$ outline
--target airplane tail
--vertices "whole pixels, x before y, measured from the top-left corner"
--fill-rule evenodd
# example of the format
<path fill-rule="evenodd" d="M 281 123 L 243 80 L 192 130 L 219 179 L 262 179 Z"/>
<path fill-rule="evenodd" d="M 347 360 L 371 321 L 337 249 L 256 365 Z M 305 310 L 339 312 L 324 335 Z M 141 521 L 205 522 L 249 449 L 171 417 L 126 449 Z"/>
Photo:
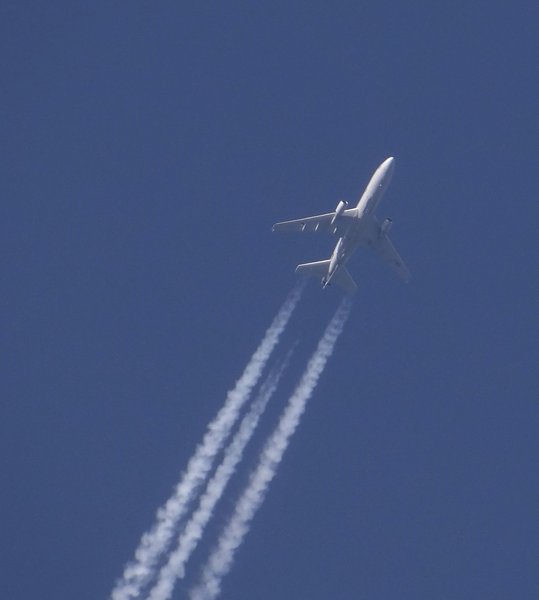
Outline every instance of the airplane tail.
<path fill-rule="evenodd" d="M 325 287 L 326 283 L 326 279 L 329 269 L 330 259 L 314 262 L 301 264 L 296 267 L 296 273 L 305 276 L 318 276 L 322 277 L 322 283 Z M 357 289 L 357 285 L 346 268 L 343 266 L 338 269 L 332 277 L 330 283 L 334 282 L 342 288 L 348 293 L 353 294 Z"/>
<path fill-rule="evenodd" d="M 296 273 L 306 276 L 326 276 L 329 270 L 330 260 L 324 260 L 315 262 L 300 264 L 296 267 Z"/>

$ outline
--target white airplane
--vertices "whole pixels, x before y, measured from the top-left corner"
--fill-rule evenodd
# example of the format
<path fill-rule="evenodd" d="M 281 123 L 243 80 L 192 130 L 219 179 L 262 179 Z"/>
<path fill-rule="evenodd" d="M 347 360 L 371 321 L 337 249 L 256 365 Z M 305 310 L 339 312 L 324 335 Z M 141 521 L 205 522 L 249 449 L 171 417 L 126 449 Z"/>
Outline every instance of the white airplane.
<path fill-rule="evenodd" d="M 382 261 L 389 265 L 402 280 L 408 281 L 410 272 L 396 251 L 388 236 L 393 221 L 387 217 L 381 224 L 377 219 L 374 212 L 391 181 L 394 169 L 394 157 L 389 157 L 377 168 L 355 208 L 347 209 L 348 203 L 342 200 L 338 203 L 334 212 L 310 217 L 277 223 L 273 226 L 272 231 L 283 232 L 307 231 L 312 232 L 324 231 L 338 236 L 339 238 L 330 259 L 297 265 L 296 273 L 309 276 L 321 276 L 322 287 L 325 288 L 334 282 L 349 293 L 356 292 L 357 286 L 345 266 L 350 257 L 358 246 L 367 246 L 373 249 Z"/>

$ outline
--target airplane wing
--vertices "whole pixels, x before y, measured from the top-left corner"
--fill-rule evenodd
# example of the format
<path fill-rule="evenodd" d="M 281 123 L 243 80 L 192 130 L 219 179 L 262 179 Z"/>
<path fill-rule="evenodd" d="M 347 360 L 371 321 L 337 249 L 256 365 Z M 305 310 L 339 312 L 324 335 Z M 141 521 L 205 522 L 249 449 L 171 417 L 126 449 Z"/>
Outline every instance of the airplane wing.
<path fill-rule="evenodd" d="M 408 282 L 410 276 L 410 272 L 404 262 L 395 249 L 388 236 L 383 233 L 372 246 L 373 249 L 381 260 L 390 266 L 393 270 L 403 281 Z"/>
<path fill-rule="evenodd" d="M 317 232 L 321 231 L 333 234 L 342 235 L 346 230 L 353 217 L 355 209 L 343 210 L 342 214 L 338 215 L 333 224 L 331 222 L 335 216 L 335 212 L 288 221 L 278 223 L 273 226 L 272 231 L 277 232 Z"/>

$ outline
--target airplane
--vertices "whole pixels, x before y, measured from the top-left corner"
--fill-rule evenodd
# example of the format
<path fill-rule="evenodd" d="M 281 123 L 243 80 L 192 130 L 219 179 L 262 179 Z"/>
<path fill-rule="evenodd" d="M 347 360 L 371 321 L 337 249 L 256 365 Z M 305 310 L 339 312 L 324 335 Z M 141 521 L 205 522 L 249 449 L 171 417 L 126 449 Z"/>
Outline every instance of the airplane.
<path fill-rule="evenodd" d="M 387 218 L 380 223 L 374 214 L 374 212 L 388 187 L 393 176 L 395 159 L 389 156 L 375 171 L 356 207 L 347 209 L 348 203 L 343 200 L 339 201 L 334 212 L 310 217 L 277 223 L 273 225 L 272 232 L 317 232 L 321 231 L 328 232 L 339 237 L 331 258 L 325 260 L 297 265 L 296 272 L 306 276 L 321 276 L 321 282 L 324 289 L 334 283 L 338 285 L 348 293 L 354 293 L 358 287 L 345 266 L 357 246 L 366 246 L 371 248 L 383 262 L 387 263 L 401 279 L 407 282 L 410 276 L 410 272 L 395 249 L 388 236 L 393 221 Z"/>

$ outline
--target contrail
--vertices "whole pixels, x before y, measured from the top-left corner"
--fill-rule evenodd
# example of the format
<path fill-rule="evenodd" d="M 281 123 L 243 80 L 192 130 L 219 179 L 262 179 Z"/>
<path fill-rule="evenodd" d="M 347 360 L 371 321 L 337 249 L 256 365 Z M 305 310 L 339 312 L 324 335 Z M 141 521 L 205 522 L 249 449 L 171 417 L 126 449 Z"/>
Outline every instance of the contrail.
<path fill-rule="evenodd" d="M 257 383 L 270 357 L 293 313 L 301 297 L 304 287 L 300 281 L 290 293 L 265 334 L 263 339 L 248 363 L 243 373 L 233 389 L 228 392 L 225 403 L 209 426 L 203 440 L 197 447 L 172 495 L 157 512 L 155 522 L 151 529 L 142 536 L 133 561 L 127 564 L 122 576 L 113 589 L 111 595 L 112 600 L 127 600 L 140 596 L 141 591 L 155 574 L 157 563 L 168 547 L 176 529 L 178 522 L 182 519 L 199 488 L 205 480 L 212 466 L 215 457 L 225 442 L 238 418 L 240 410 L 248 399 L 253 388 Z"/>
<path fill-rule="evenodd" d="M 270 374 L 262 386 L 248 413 L 244 417 L 237 432 L 225 453 L 224 459 L 209 482 L 197 508 L 179 538 L 178 547 L 170 556 L 166 565 L 161 569 L 158 580 L 148 597 L 149 600 L 168 600 L 172 594 L 176 580 L 185 577 L 185 566 L 195 548 L 203 535 L 205 527 L 211 518 L 216 504 L 222 496 L 227 485 L 242 458 L 246 446 L 250 440 L 268 403 L 275 391 L 291 356 L 291 351 L 280 366 Z"/>
<path fill-rule="evenodd" d="M 222 533 L 216 546 L 203 569 L 199 584 L 190 591 L 190 600 L 213 600 L 220 592 L 222 579 L 229 571 L 232 565 L 236 549 L 240 546 L 254 516 L 264 499 L 269 485 L 275 475 L 290 440 L 298 425 L 307 403 L 314 390 L 349 315 L 351 307 L 351 300 L 346 298 L 342 302 L 327 327 L 281 417 L 278 425 L 267 441 L 260 455 L 258 466 L 251 476 L 249 484 L 238 501 L 231 518 Z"/>

